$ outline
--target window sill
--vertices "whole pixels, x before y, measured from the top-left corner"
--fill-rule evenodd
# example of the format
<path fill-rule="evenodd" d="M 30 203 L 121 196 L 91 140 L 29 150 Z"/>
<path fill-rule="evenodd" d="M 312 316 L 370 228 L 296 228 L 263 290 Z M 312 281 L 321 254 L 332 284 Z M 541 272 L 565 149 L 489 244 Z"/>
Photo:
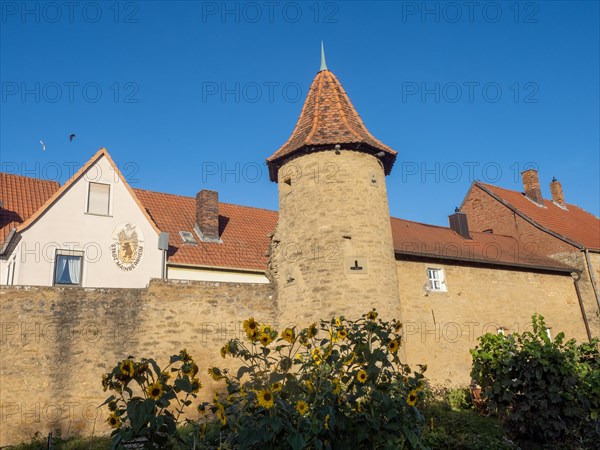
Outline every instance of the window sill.
<path fill-rule="evenodd" d="M 86 212 L 83 213 L 86 215 L 101 217 L 107 217 L 112 218 L 113 216 L 109 214 L 101 214 Z"/>

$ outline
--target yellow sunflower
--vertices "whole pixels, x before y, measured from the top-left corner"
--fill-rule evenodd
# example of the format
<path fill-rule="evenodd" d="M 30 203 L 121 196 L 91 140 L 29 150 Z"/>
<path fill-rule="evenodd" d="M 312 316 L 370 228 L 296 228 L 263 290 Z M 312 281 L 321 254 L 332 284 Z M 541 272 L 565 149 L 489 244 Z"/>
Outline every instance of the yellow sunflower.
<path fill-rule="evenodd" d="M 311 352 L 313 360 L 314 360 L 316 365 L 318 365 L 322 362 L 321 353 L 319 348 L 314 348 Z"/>
<path fill-rule="evenodd" d="M 416 390 L 412 390 L 407 397 L 406 401 L 409 406 L 414 406 L 416 403 L 418 397 L 417 392 Z"/>
<path fill-rule="evenodd" d="M 403 376 L 402 379 L 403 383 L 406 383 L 404 384 L 408 383 L 409 379 L 407 376 Z"/>
<path fill-rule="evenodd" d="M 402 323 L 400 322 L 396 322 L 394 325 L 394 330 L 396 333 L 399 332 L 402 327 Z"/>
<path fill-rule="evenodd" d="M 227 424 L 227 418 L 223 409 L 218 409 L 216 413 L 217 418 L 218 418 L 223 426 Z"/>
<path fill-rule="evenodd" d="M 342 329 L 338 331 L 337 335 L 340 340 L 344 340 L 347 336 L 347 331 L 344 329 Z"/>
<path fill-rule="evenodd" d="M 243 322 L 243 327 L 248 337 L 248 338 L 253 339 L 257 336 L 259 329 L 259 324 L 255 321 L 253 317 L 252 317 Z"/>
<path fill-rule="evenodd" d="M 194 379 L 191 380 L 192 390 L 193 393 L 198 393 L 201 388 L 202 388 L 202 384 L 199 380 L 194 378 Z"/>
<path fill-rule="evenodd" d="M 133 377 L 135 374 L 135 369 L 133 361 L 127 359 L 123 361 L 122 361 L 120 365 L 120 370 L 122 374 L 128 377 Z"/>
<path fill-rule="evenodd" d="M 292 328 L 287 328 L 283 330 L 281 334 L 282 339 L 290 343 L 294 343 L 295 341 L 295 334 Z"/>
<path fill-rule="evenodd" d="M 264 346 L 266 347 L 267 346 L 272 342 L 272 339 L 269 333 L 264 332 L 260 334 L 260 343 Z"/>
<path fill-rule="evenodd" d="M 305 401 L 301 400 L 299 400 L 296 405 L 296 410 L 297 410 L 299 414 L 304 415 L 307 413 L 308 409 L 308 405 Z"/>
<path fill-rule="evenodd" d="M 336 318 L 335 319 L 335 325 L 337 326 L 341 326 L 342 324 L 342 318 L 340 317 Z"/>
<path fill-rule="evenodd" d="M 192 378 L 198 373 L 198 366 L 193 362 L 189 362 L 185 364 L 184 364 L 182 368 L 182 372 L 187 375 L 189 375 L 191 379 Z"/>
<path fill-rule="evenodd" d="M 257 393 L 257 397 L 258 405 L 268 409 L 272 408 L 274 405 L 274 397 L 271 391 L 267 389 L 263 390 L 262 390 Z"/>
<path fill-rule="evenodd" d="M 230 350 L 229 347 L 229 343 L 228 343 L 220 349 L 220 354 L 222 358 L 225 358 L 227 354 L 228 354 Z"/>
<path fill-rule="evenodd" d="M 272 384 L 272 389 L 274 392 L 278 392 L 282 390 L 282 386 L 283 387 L 281 382 L 276 382 Z"/>
<path fill-rule="evenodd" d="M 147 392 L 148 397 L 157 400 L 162 396 L 163 392 L 163 387 L 161 383 L 160 382 L 156 382 L 150 385 L 149 385 L 146 392 Z"/>
<path fill-rule="evenodd" d="M 114 413 L 110 414 L 107 420 L 108 424 L 113 428 L 118 428 L 121 426 L 121 422 L 119 417 Z"/>
<path fill-rule="evenodd" d="M 214 379 L 212 380 L 218 381 L 224 378 L 220 369 L 216 367 L 212 367 L 207 370 L 207 373 Z"/>
<path fill-rule="evenodd" d="M 397 352 L 399 348 L 399 344 L 398 340 L 394 339 L 395 340 L 391 340 L 388 344 L 388 350 L 392 353 L 397 353 Z"/>
<path fill-rule="evenodd" d="M 367 375 L 366 371 L 362 370 L 359 370 L 356 376 L 357 380 L 362 383 L 365 383 L 367 379 Z"/>
<path fill-rule="evenodd" d="M 375 310 L 371 311 L 367 314 L 367 319 L 371 320 L 375 320 L 377 318 L 378 314 Z"/>
<path fill-rule="evenodd" d="M 355 358 L 356 355 L 353 351 L 348 357 L 347 359 L 343 361 L 343 364 L 347 365 L 351 365 Z"/>

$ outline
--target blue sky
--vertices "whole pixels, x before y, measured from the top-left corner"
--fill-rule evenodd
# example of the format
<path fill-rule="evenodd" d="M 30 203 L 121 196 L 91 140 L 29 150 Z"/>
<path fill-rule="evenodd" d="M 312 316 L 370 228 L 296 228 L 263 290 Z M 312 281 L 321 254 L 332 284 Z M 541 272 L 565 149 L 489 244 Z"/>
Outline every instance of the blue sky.
<path fill-rule="evenodd" d="M 320 41 L 324 40 L 329 68 L 336 74 L 371 133 L 400 153 L 387 183 L 392 216 L 444 226 L 474 179 L 522 191 L 519 172 L 531 166 L 538 167 L 544 196 L 550 197 L 549 184 L 554 175 L 562 182 L 566 200 L 600 216 L 599 103 L 599 8 L 597 2 L 310 2 L 158 2 L 80 2 L 70 7 L 62 2 L 2 2 L 0 24 L 0 160 L 3 171 L 64 181 L 100 147 L 106 147 L 134 187 L 192 196 L 203 187 L 219 191 L 221 201 L 277 209 L 277 187 L 269 181 L 264 161 L 287 140 L 298 118 L 306 93 L 319 68 Z"/>

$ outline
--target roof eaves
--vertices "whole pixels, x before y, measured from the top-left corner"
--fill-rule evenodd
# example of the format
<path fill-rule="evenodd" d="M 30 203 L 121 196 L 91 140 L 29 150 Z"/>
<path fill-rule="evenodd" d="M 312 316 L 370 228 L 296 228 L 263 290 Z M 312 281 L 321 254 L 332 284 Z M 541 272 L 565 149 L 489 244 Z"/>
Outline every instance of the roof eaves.
<path fill-rule="evenodd" d="M 566 266 L 562 268 L 557 266 L 545 266 L 534 264 L 517 263 L 517 262 L 492 261 L 478 258 L 466 258 L 450 255 L 438 255 L 430 253 L 420 252 L 413 252 L 395 249 L 394 251 L 395 255 L 402 255 L 415 256 L 443 260 L 449 260 L 473 263 L 486 264 L 484 265 L 499 266 L 514 267 L 552 271 L 565 273 L 580 272 L 582 271 L 579 269 L 564 265 Z"/>

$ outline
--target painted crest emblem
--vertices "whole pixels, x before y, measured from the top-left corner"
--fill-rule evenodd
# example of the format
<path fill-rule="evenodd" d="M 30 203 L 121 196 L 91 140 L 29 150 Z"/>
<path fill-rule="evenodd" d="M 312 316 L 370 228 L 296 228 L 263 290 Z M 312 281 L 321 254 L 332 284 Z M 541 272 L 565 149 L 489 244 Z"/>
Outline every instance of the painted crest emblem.
<path fill-rule="evenodd" d="M 113 241 L 110 248 L 112 257 L 116 265 L 121 269 L 125 271 L 129 271 L 135 269 L 139 264 L 143 255 L 143 250 L 144 246 L 143 235 L 139 227 L 131 223 L 121 223 L 113 231 L 112 239 Z"/>

